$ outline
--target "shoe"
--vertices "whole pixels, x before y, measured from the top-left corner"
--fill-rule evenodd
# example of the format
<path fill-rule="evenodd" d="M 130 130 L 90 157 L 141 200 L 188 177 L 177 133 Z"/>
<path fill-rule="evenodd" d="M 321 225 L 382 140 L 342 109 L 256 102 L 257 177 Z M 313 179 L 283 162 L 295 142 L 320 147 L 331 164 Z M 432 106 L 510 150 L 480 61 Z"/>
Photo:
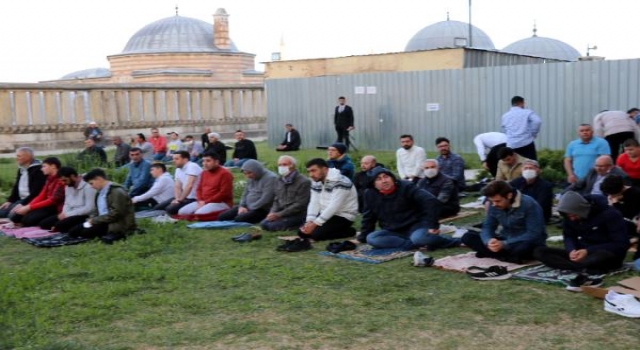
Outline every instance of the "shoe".
<path fill-rule="evenodd" d="M 115 234 L 111 233 L 101 237 L 100 239 L 104 244 L 111 245 L 116 241 L 121 240 L 126 240 L 126 236 L 122 234 Z"/>
<path fill-rule="evenodd" d="M 308 239 L 298 239 L 293 241 L 293 243 L 284 248 L 284 251 L 289 252 L 297 252 L 304 251 L 308 250 L 312 248 L 311 244 Z"/>
<path fill-rule="evenodd" d="M 413 266 L 416 267 L 429 267 L 433 265 L 435 260 L 431 257 L 422 253 L 423 252 L 417 251 L 414 255 L 413 262 Z"/>
<path fill-rule="evenodd" d="M 342 242 L 337 242 L 329 243 L 326 248 L 326 250 L 332 253 L 336 254 L 341 252 L 343 251 L 354 250 L 358 247 L 353 242 L 346 240 Z"/>
<path fill-rule="evenodd" d="M 177 223 L 179 220 L 171 218 L 170 216 L 165 214 L 166 215 L 162 215 L 152 218 L 151 221 L 155 223 Z"/>
<path fill-rule="evenodd" d="M 640 303 L 633 295 L 625 294 L 620 294 L 613 291 L 609 291 L 606 295 L 604 301 L 604 310 L 608 312 L 614 313 L 625 317 L 634 318 L 640 318 Z"/>
<path fill-rule="evenodd" d="M 276 249 L 278 251 L 286 251 L 286 248 L 291 245 L 302 239 L 298 238 L 295 238 L 297 239 L 290 240 L 286 240 L 283 244 L 279 245 Z"/>
<path fill-rule="evenodd" d="M 262 235 L 258 233 L 251 233 L 247 232 L 236 236 L 232 237 L 232 240 L 238 242 L 244 243 L 245 242 L 249 242 L 253 240 L 257 240 L 262 238 Z"/>
<path fill-rule="evenodd" d="M 502 280 L 507 279 L 511 277 L 511 273 L 509 273 L 506 267 L 502 266 L 495 265 L 488 268 L 483 268 L 472 266 L 467 269 L 467 273 L 472 279 L 479 280 Z M 472 272 L 476 270 L 478 272 Z"/>
<path fill-rule="evenodd" d="M 574 292 L 582 292 L 582 286 L 598 287 L 602 284 L 603 280 L 600 278 L 592 278 L 585 274 L 580 273 L 574 278 L 568 281 L 568 286 L 567 284 L 566 290 Z"/>

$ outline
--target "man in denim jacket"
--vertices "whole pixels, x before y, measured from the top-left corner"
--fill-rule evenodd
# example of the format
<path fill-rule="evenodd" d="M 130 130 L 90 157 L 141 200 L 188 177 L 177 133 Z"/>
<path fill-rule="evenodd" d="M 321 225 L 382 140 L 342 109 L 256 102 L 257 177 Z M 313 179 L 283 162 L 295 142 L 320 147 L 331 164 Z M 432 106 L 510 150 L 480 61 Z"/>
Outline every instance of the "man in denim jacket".
<path fill-rule="evenodd" d="M 462 242 L 476 252 L 476 257 L 481 258 L 487 257 L 515 263 L 519 263 L 533 258 L 533 250 L 540 246 L 545 246 L 545 241 L 547 236 L 542 209 L 534 199 L 515 190 L 505 181 L 493 181 L 485 187 L 484 194 L 492 204 L 484 221 L 480 235 L 469 232 L 462 237 Z M 497 233 L 498 226 L 502 226 L 502 231 Z"/>

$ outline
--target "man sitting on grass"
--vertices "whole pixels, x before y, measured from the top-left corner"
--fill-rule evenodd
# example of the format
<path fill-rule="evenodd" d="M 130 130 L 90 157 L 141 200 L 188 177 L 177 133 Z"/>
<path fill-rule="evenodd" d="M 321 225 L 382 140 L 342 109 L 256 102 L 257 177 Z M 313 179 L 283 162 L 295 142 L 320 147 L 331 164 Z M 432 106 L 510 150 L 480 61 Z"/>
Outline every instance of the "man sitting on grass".
<path fill-rule="evenodd" d="M 571 270 L 593 274 L 601 274 L 620 267 L 625 259 L 629 244 L 626 226 L 622 215 L 614 208 L 608 205 L 606 197 L 599 195 L 587 195 L 583 196 L 576 192 L 568 191 L 562 197 L 558 205 L 558 210 L 563 216 L 563 234 L 565 249 L 545 247 L 540 247 L 535 250 L 535 258 L 546 265 L 554 268 Z"/>
<path fill-rule="evenodd" d="M 242 164 L 241 168 L 242 172 L 247 180 L 239 205 L 219 214 L 218 220 L 223 221 L 230 221 L 254 223 L 258 223 L 266 217 L 272 205 L 274 196 L 274 186 L 277 179 L 276 175 L 263 167 L 261 163 L 253 159 L 248 159 Z"/>
<path fill-rule="evenodd" d="M 339 170 L 342 175 L 343 175 L 350 179 L 352 182 L 355 174 L 355 167 L 350 157 L 346 154 L 347 148 L 346 144 L 340 143 L 335 143 L 328 147 L 328 158 L 327 163 L 330 168 L 335 168 Z"/>
<path fill-rule="evenodd" d="M 274 201 L 269 213 L 261 223 L 261 227 L 268 231 L 294 230 L 300 227 L 304 223 L 306 216 L 306 211 L 310 198 L 310 180 L 299 173 L 296 169 L 297 164 L 296 159 L 287 155 L 278 158 L 278 171 L 280 178 L 275 182 L 274 189 Z"/>
<path fill-rule="evenodd" d="M 128 189 L 130 197 L 141 195 L 149 189 L 153 183 L 153 179 L 150 172 L 151 163 L 143 158 L 142 149 L 135 147 L 130 150 L 129 156 L 131 161 L 126 166 L 128 172 L 122 187 Z"/>
<path fill-rule="evenodd" d="M 425 190 L 419 188 L 409 181 L 397 180 L 392 172 L 384 168 L 376 168 L 372 175 L 372 187 L 365 192 L 364 203 L 364 209 L 361 234 L 357 237 L 359 241 L 366 242 L 376 248 L 397 248 L 408 250 L 427 246 L 430 250 L 460 246 L 460 239 L 447 237 L 439 234 L 439 225 L 438 220 L 439 204 L 436 198 Z M 377 222 L 380 226 L 380 230 L 375 231 Z"/>
<path fill-rule="evenodd" d="M 540 246 L 544 246 L 547 235 L 541 207 L 534 199 L 515 190 L 505 181 L 494 181 L 485 186 L 484 193 L 491 203 L 480 234 L 469 232 L 462 237 L 462 243 L 477 252 L 475 257 L 482 258 L 493 258 L 514 263 L 519 263 L 532 259 L 534 249 Z M 502 231 L 497 233 L 498 226 L 502 226 Z"/>
<path fill-rule="evenodd" d="M 439 203 L 439 217 L 441 218 L 450 217 L 456 215 L 460 210 L 459 195 L 458 186 L 455 179 L 441 172 L 439 166 L 439 161 L 435 159 L 428 159 L 424 162 L 423 171 L 425 177 L 418 182 L 418 187 L 427 191 L 435 197 Z"/>
<path fill-rule="evenodd" d="M 46 178 L 41 169 L 41 163 L 34 158 L 34 154 L 32 149 L 28 147 L 21 147 L 16 152 L 16 160 L 18 167 L 17 173 L 11 193 L 5 202 L 0 207 L 0 218 L 6 218 L 22 205 L 27 205 L 40 193 L 46 182 Z"/>
<path fill-rule="evenodd" d="M 101 241 L 106 244 L 111 244 L 115 241 L 125 239 L 127 234 L 132 233 L 136 228 L 134 208 L 131 204 L 131 200 L 126 190 L 120 185 L 107 180 L 106 173 L 101 169 L 97 168 L 90 171 L 84 176 L 84 180 L 90 184 L 97 192 L 94 202 L 96 209 L 90 218 L 84 223 L 76 226 L 69 231 L 69 236 L 91 238 L 100 237 Z"/>
<path fill-rule="evenodd" d="M 216 153 L 205 153 L 202 158 L 203 164 L 203 170 L 196 188 L 196 201 L 188 204 L 179 209 L 178 215 L 196 215 L 198 216 L 207 215 L 225 210 L 230 208 L 233 202 L 233 175 L 221 165 L 220 156 Z"/>
<path fill-rule="evenodd" d="M 166 170 L 166 166 L 161 163 L 153 163 L 150 168 L 150 173 L 155 180 L 149 190 L 142 194 L 132 198 L 132 202 L 139 208 L 150 208 L 153 210 L 163 210 L 170 204 L 173 199 L 174 191 L 174 182 L 170 175 Z"/>
<path fill-rule="evenodd" d="M 77 171 L 73 168 L 69 167 L 61 167 L 58 172 L 60 181 L 64 186 L 64 204 L 61 212 L 46 219 L 40 222 L 41 228 L 58 232 L 67 232 L 72 228 L 84 222 L 95 209 L 95 200 L 96 190 L 94 189 L 78 175 Z"/>

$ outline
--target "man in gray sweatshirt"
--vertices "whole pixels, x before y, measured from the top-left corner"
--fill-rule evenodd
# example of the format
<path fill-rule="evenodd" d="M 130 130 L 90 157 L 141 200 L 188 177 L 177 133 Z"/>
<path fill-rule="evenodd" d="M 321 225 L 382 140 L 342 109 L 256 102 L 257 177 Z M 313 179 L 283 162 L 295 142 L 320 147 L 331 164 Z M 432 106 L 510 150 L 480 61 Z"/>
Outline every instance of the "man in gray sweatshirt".
<path fill-rule="evenodd" d="M 266 217 L 272 205 L 274 197 L 274 190 L 277 177 L 274 173 L 266 169 L 257 160 L 249 159 L 242 165 L 241 170 L 247 179 L 246 185 L 239 204 L 219 215 L 218 220 L 223 221 L 232 221 L 254 223 L 258 223 Z"/>
<path fill-rule="evenodd" d="M 77 171 L 73 168 L 69 167 L 61 167 L 58 171 L 59 179 L 65 186 L 65 197 L 62 211 L 58 214 L 49 217 L 40 222 L 40 227 L 44 229 L 50 229 L 57 232 L 67 232 L 73 227 L 83 223 L 95 209 L 95 202 L 96 190 L 94 189 L 78 175 Z"/>

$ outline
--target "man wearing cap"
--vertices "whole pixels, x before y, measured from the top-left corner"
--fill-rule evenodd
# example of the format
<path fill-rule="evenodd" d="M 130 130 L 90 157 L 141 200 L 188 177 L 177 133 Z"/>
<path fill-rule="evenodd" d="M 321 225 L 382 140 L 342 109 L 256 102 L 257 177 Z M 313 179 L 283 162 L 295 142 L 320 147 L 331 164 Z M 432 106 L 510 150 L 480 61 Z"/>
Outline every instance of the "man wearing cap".
<path fill-rule="evenodd" d="M 410 250 L 426 246 L 430 250 L 441 248 L 459 247 L 461 243 L 460 239 L 440 235 L 438 219 L 439 207 L 437 199 L 425 190 L 420 189 L 411 182 L 397 179 L 392 172 L 384 168 L 377 168 L 373 170 L 371 186 L 365 193 L 361 234 L 356 238 L 362 242 L 366 242 L 376 248 L 399 248 L 405 250 Z M 376 230 L 376 223 L 380 224 L 380 229 Z"/>
<path fill-rule="evenodd" d="M 339 143 L 335 143 L 328 147 L 328 158 L 327 163 L 330 168 L 335 168 L 339 170 L 341 174 L 347 177 L 353 181 L 355 173 L 355 167 L 350 157 L 346 154 L 347 148 L 346 144 Z"/>
<path fill-rule="evenodd" d="M 518 190 L 522 193 L 531 197 L 541 206 L 545 220 L 545 222 L 549 222 L 552 214 L 553 194 L 553 184 L 541 178 L 540 177 L 541 170 L 537 161 L 533 160 L 525 160 L 523 164 L 522 172 L 521 176 L 511 181 L 510 184 L 514 189 Z"/>
<path fill-rule="evenodd" d="M 261 227 L 268 231 L 294 230 L 300 227 L 304 223 L 306 216 L 306 209 L 310 199 L 310 180 L 298 172 L 296 167 L 297 163 L 296 159 L 288 155 L 284 155 L 278 158 L 278 167 L 279 179 L 275 181 L 274 188 L 274 201 L 269 213 L 261 223 Z"/>
<path fill-rule="evenodd" d="M 492 204 L 487 213 L 480 234 L 469 232 L 462 237 L 462 243 L 475 251 L 478 258 L 491 258 L 514 263 L 519 263 L 532 259 L 534 249 L 540 246 L 545 246 L 547 236 L 542 209 L 534 199 L 512 188 L 506 181 L 493 181 L 484 188 L 483 192 Z M 498 226 L 502 226 L 502 231 L 498 232 Z"/>
<path fill-rule="evenodd" d="M 565 249 L 545 247 L 540 247 L 535 250 L 535 258 L 550 267 L 597 274 L 605 273 L 622 265 L 629 247 L 629 240 L 624 220 L 621 214 L 614 208 L 608 205 L 606 197 L 598 195 L 587 195 L 583 196 L 576 192 L 568 191 L 562 197 L 558 205 L 558 210 L 565 218 L 563 222 L 563 236 Z"/>
<path fill-rule="evenodd" d="M 234 136 L 237 141 L 234 146 L 234 150 L 232 155 L 232 159 L 228 161 L 223 165 L 226 167 L 242 167 L 243 164 L 250 159 L 257 160 L 257 153 L 254 142 L 250 140 L 245 138 L 245 133 L 241 130 L 237 130 L 234 135 Z"/>
<path fill-rule="evenodd" d="M 241 170 L 247 180 L 246 185 L 238 205 L 220 214 L 217 220 L 224 221 L 230 221 L 254 223 L 258 223 L 266 217 L 273 203 L 274 195 L 274 188 L 277 177 L 274 173 L 264 168 L 261 163 L 253 159 L 249 159 L 243 163 Z"/>
<path fill-rule="evenodd" d="M 158 161 L 162 161 L 166 155 L 167 151 L 167 141 L 166 137 L 162 136 L 157 128 L 151 128 L 151 136 L 149 139 L 149 141 L 153 147 L 153 160 Z"/>
<path fill-rule="evenodd" d="M 93 139 L 98 147 L 102 147 L 103 137 L 103 133 L 97 125 L 96 121 L 91 121 L 85 129 L 84 132 L 85 139 L 89 139 L 89 138 Z"/>
<path fill-rule="evenodd" d="M 301 140 L 300 133 L 294 128 L 292 124 L 286 124 L 285 127 L 286 133 L 283 141 L 276 147 L 276 151 L 282 152 L 291 151 L 295 151 L 299 150 L 301 144 Z"/>
<path fill-rule="evenodd" d="M 344 143 L 348 150 L 350 143 L 349 135 L 349 131 L 354 130 L 354 118 L 353 109 L 348 105 L 346 105 L 346 99 L 343 95 L 338 98 L 338 106 L 335 107 L 334 119 L 334 123 L 337 134 L 337 138 L 336 142 L 340 143 Z"/>
<path fill-rule="evenodd" d="M 220 141 L 220 135 L 215 132 L 210 132 L 208 136 L 209 143 L 207 147 L 204 151 L 204 153 L 214 153 L 218 155 L 218 158 L 223 165 L 226 161 L 227 155 L 226 151 L 227 149 L 226 145 Z"/>

